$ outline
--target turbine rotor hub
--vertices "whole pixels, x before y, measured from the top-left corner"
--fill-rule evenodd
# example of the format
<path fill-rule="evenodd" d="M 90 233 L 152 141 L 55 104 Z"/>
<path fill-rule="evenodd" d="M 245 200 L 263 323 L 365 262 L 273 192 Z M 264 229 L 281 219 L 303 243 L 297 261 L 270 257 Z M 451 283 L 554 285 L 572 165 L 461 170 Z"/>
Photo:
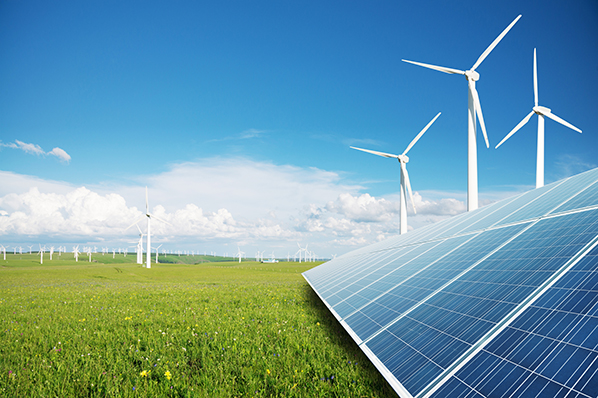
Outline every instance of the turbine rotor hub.
<path fill-rule="evenodd" d="M 404 163 L 408 163 L 409 159 L 410 158 L 406 155 L 398 155 L 398 158 L 399 162 Z"/>
<path fill-rule="evenodd" d="M 479 80 L 480 76 L 476 71 L 472 70 L 467 70 L 466 72 L 465 70 L 465 75 L 468 80 L 477 81 Z"/>

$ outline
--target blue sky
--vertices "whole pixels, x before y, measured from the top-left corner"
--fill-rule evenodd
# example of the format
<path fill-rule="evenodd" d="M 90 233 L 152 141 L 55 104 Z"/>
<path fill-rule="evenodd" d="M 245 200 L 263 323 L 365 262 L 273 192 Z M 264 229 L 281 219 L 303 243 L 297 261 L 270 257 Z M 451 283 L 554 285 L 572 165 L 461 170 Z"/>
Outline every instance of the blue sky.
<path fill-rule="evenodd" d="M 0 169 L 4 182 L 0 192 L 0 244 L 100 242 L 112 246 L 131 238 L 120 230 L 144 207 L 143 188 L 150 186 L 150 207 L 160 205 L 169 221 L 189 205 L 204 218 L 200 233 L 197 225 L 156 231 L 156 239 L 175 248 L 233 252 L 239 244 L 249 255 L 264 249 L 285 257 L 300 242 L 311 242 L 318 255 L 331 256 L 394 234 L 398 225 L 398 163 L 351 150 L 350 145 L 399 154 L 438 111 L 443 114 L 410 152 L 409 174 L 423 210 L 409 224 L 416 228 L 463 210 L 466 186 L 466 79 L 402 63 L 401 58 L 466 70 L 472 66 L 482 52 L 519 13 L 523 16 L 477 70 L 481 76 L 477 86 L 492 149 L 486 149 L 480 135 L 478 150 L 480 199 L 484 203 L 533 188 L 535 181 L 536 118 L 497 150 L 493 148 L 533 107 L 532 71 L 533 48 L 538 48 L 539 103 L 583 130 L 583 135 L 546 120 L 546 183 L 598 166 L 598 138 L 593 118 L 598 107 L 598 3 L 592 0 L 570 2 L 544 1 L 486 3 L 477 1 L 365 2 L 232 2 L 125 2 L 95 1 L 82 2 L 0 1 Z M 90 219 L 81 219 L 69 199 L 74 195 L 90 203 Z M 46 154 L 57 147 L 65 151 L 71 160 Z M 109 213 L 121 223 L 99 226 Z M 230 214 L 228 221 L 216 217 L 221 208 Z M 52 202 L 49 195 L 56 200 L 50 210 L 36 204 Z M 26 151 L 17 141 L 38 146 Z"/>

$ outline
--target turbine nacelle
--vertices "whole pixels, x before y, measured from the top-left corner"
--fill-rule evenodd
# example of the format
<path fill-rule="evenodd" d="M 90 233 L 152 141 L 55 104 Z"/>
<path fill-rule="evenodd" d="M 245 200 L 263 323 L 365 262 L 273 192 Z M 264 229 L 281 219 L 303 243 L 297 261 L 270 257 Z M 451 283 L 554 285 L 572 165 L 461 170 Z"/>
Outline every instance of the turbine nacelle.
<path fill-rule="evenodd" d="M 479 73 L 474 70 L 466 70 L 464 74 L 468 80 L 474 81 L 474 82 L 479 80 L 480 76 Z"/>
<path fill-rule="evenodd" d="M 409 161 L 409 157 L 405 155 L 398 155 L 397 158 L 400 163 L 408 163 Z"/>
<path fill-rule="evenodd" d="M 551 109 L 543 106 L 534 106 L 533 109 L 534 112 L 539 115 L 545 115 L 551 113 Z"/>

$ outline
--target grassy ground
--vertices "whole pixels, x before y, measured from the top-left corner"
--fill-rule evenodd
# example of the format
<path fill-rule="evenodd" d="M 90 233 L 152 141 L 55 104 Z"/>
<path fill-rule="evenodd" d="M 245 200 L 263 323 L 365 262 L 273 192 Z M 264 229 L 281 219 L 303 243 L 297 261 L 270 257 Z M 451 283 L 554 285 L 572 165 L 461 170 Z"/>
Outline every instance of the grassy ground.
<path fill-rule="evenodd" d="M 49 257 L 40 266 L 38 255 L 7 255 L 7 261 L 0 260 L 0 396 L 73 397 L 133 396 L 214 397 L 384 397 L 396 395 L 305 282 L 300 273 L 316 264 L 236 262 L 189 264 L 155 264 L 149 270 L 133 263 L 135 256 L 92 255 L 95 262 L 74 261 L 70 253 L 50 262 Z"/>

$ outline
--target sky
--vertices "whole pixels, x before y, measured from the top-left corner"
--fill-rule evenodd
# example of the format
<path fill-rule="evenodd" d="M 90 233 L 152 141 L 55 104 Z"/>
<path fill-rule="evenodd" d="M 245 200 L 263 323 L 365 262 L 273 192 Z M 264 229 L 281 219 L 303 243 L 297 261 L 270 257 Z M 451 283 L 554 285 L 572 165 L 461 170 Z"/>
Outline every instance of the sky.
<path fill-rule="evenodd" d="M 251 1 L 194 2 L 190 1 L 32 1 L 0 0 L 0 244 L 7 246 L 93 245 L 133 250 L 138 238 L 136 228 L 125 229 L 145 213 L 145 186 L 149 193 L 149 211 L 170 224 L 152 222 L 152 243 L 166 249 L 234 255 L 240 248 L 250 258 L 258 251 L 285 258 L 306 245 L 319 257 L 336 256 L 399 233 L 399 163 L 392 160 L 353 150 L 351 146 L 399 154 L 438 112 L 443 113 L 409 152 L 409 172 L 417 214 L 409 207 L 409 229 L 419 228 L 466 211 L 467 169 L 467 83 L 463 76 L 446 74 L 401 62 L 405 59 L 465 70 L 471 68 L 483 51 L 520 13 L 522 17 L 477 69 L 480 76 L 477 86 L 491 146 L 487 150 L 478 127 L 478 166 L 480 206 L 534 188 L 537 116 L 498 149 L 493 148 L 533 107 L 532 61 L 534 47 L 538 55 L 539 103 L 582 130 L 582 134 L 546 119 L 546 184 L 598 166 L 598 136 L 594 122 L 598 101 L 598 4 L 595 0 L 518 2 L 440 1 Z"/>

